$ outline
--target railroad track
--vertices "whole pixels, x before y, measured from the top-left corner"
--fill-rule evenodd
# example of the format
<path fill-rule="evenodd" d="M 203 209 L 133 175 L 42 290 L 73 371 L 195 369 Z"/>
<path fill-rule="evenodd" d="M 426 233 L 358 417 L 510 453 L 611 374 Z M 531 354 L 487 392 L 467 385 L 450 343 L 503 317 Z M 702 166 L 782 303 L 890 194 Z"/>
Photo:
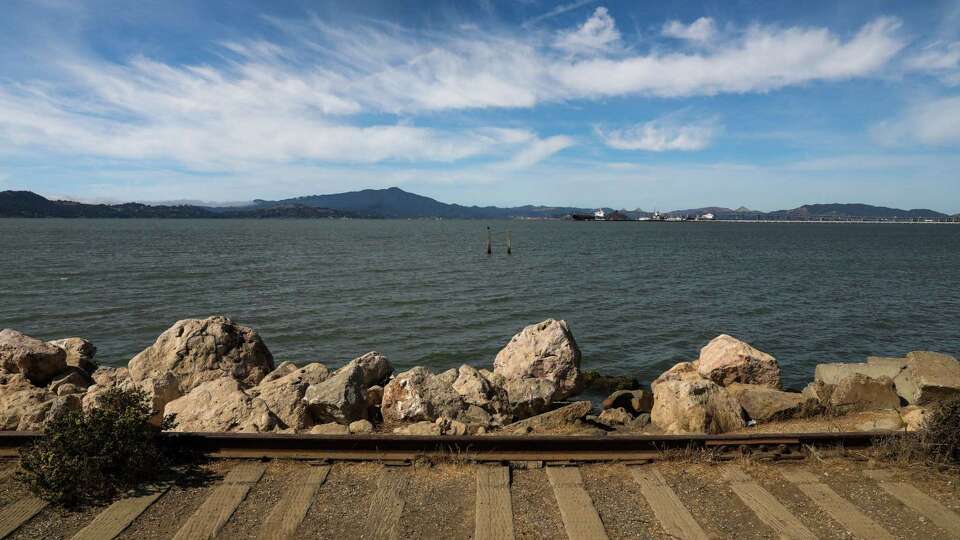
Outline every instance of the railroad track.
<path fill-rule="evenodd" d="M 164 438 L 179 447 L 193 449 L 218 458 L 253 458 L 346 461 L 408 461 L 420 458 L 455 458 L 466 461 L 481 462 L 527 461 L 598 462 L 656 460 L 671 451 L 708 450 L 721 456 L 747 453 L 775 458 L 792 459 L 802 456 L 805 448 L 868 448 L 880 437 L 891 437 L 890 432 L 856 432 L 852 433 L 822 433 L 711 435 L 553 436 L 526 435 L 506 436 L 435 436 L 359 435 L 342 436 L 286 434 L 210 433 L 163 433 Z M 18 449 L 43 435 L 33 432 L 0 432 L 0 456 L 16 457 Z"/>

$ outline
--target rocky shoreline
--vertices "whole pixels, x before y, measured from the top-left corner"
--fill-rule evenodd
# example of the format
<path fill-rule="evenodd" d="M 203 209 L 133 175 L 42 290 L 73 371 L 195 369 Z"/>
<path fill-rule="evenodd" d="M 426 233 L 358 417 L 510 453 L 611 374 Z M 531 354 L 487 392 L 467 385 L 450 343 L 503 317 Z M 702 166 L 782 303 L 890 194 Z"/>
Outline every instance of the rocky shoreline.
<path fill-rule="evenodd" d="M 678 363 L 644 388 L 613 392 L 595 415 L 590 401 L 570 401 L 584 390 L 581 353 L 566 322 L 550 319 L 523 328 L 496 356 L 490 370 L 466 365 L 437 374 L 422 366 L 397 373 L 385 355 L 372 351 L 333 371 L 318 362 L 300 366 L 288 362 L 276 363 L 259 334 L 222 316 L 178 321 L 122 368 L 98 367 L 95 362 L 96 346 L 80 337 L 45 342 L 10 329 L 0 330 L 0 430 L 36 431 L 64 411 L 97 408 L 99 396 L 112 387 L 143 390 L 152 402 L 155 424 L 173 414 L 176 432 L 258 432 L 335 434 L 395 433 L 417 435 L 563 433 L 583 435 L 719 433 L 741 431 L 799 419 L 848 418 L 845 429 L 871 431 L 916 430 L 929 409 L 938 402 L 960 396 L 960 363 L 951 355 L 914 351 L 901 358 L 868 357 L 864 363 L 818 364 L 812 382 L 801 392 L 782 391 L 776 358 L 726 334 L 717 337 L 704 346 L 696 360 Z"/>

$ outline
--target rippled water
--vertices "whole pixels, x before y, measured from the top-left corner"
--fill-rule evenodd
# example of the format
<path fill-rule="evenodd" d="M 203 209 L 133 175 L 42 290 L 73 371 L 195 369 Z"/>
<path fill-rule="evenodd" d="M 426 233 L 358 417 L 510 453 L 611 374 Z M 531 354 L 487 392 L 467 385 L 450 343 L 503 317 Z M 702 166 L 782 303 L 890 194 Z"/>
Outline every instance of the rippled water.
<path fill-rule="evenodd" d="M 221 313 L 258 329 L 277 360 L 320 361 L 336 366 L 368 350 L 382 350 L 400 367 L 422 364 L 439 370 L 465 363 L 489 365 L 497 350 L 522 326 L 550 317 L 567 319 L 583 351 L 585 368 L 632 375 L 647 381 L 678 360 L 694 358 L 702 345 L 721 331 L 736 335 L 775 355 L 782 363 L 786 383 L 795 386 L 810 378 L 816 362 L 859 360 L 869 354 L 898 355 L 917 348 L 960 353 L 960 227 L 943 225 L 831 225 L 827 224 L 633 223 L 323 220 L 6 220 L 0 220 L 0 327 L 12 327 L 44 339 L 78 335 L 96 342 L 101 363 L 122 364 L 178 319 Z M 483 253 L 486 226 L 498 232 L 492 257 Z M 502 232 L 511 230 L 514 254 L 507 257 Z"/>

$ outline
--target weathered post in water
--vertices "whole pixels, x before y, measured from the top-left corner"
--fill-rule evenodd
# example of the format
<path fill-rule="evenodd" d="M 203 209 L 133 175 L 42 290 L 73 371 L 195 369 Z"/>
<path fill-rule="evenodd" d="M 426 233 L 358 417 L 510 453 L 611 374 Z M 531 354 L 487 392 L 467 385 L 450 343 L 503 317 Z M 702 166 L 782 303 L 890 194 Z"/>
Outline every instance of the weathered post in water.
<path fill-rule="evenodd" d="M 487 256 L 492 254 L 492 241 L 491 234 L 492 234 L 489 226 L 488 225 L 487 230 L 486 252 Z"/>
<path fill-rule="evenodd" d="M 507 230 L 507 254 L 510 255 L 512 254 L 512 249 L 511 234 L 509 230 Z"/>

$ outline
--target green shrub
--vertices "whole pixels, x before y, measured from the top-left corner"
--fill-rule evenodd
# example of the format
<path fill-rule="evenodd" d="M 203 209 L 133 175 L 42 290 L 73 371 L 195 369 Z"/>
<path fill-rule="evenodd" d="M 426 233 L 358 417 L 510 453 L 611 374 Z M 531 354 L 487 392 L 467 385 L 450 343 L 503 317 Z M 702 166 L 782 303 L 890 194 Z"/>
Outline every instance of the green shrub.
<path fill-rule="evenodd" d="M 148 423 L 152 413 L 151 401 L 143 391 L 113 388 L 100 396 L 99 407 L 88 412 L 76 411 L 66 412 L 51 420 L 45 428 L 43 438 L 21 450 L 21 470 L 18 477 L 39 497 L 58 504 L 73 506 L 109 501 L 122 492 L 158 478 L 171 463 L 159 442 L 159 429 Z M 170 428 L 168 421 L 162 428 Z"/>

